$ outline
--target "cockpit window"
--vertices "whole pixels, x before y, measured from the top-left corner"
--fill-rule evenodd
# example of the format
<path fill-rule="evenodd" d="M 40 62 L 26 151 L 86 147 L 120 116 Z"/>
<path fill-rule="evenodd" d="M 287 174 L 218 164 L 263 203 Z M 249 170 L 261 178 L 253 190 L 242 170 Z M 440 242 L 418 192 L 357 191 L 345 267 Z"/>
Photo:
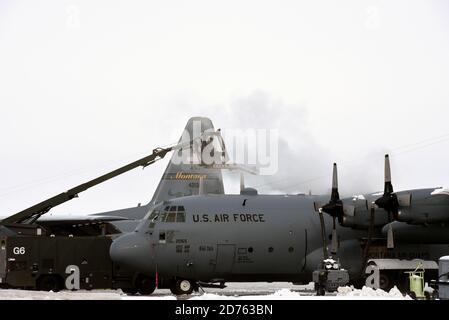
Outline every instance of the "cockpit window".
<path fill-rule="evenodd" d="M 185 222 L 185 211 L 183 206 L 178 206 L 178 209 L 176 218 L 176 222 Z"/>
<path fill-rule="evenodd" d="M 163 211 L 159 209 L 156 209 L 151 212 L 148 217 L 148 220 L 150 220 L 153 227 L 155 222 L 165 222 L 169 223 L 180 222 L 185 222 L 186 220 L 186 215 L 184 206 L 166 206 Z"/>
<path fill-rule="evenodd" d="M 177 213 L 176 222 L 185 222 L 185 212 L 179 212 Z"/>
<path fill-rule="evenodd" d="M 153 211 L 148 218 L 149 220 L 153 221 L 157 220 L 160 213 L 160 211 L 158 210 L 153 210 Z"/>
<path fill-rule="evenodd" d="M 150 211 L 145 215 L 144 219 L 147 220 L 151 220 L 149 221 L 156 220 L 157 220 L 157 218 L 160 214 L 160 210 L 156 209 L 155 209 L 151 211 Z"/>
<path fill-rule="evenodd" d="M 160 222 L 165 222 L 167 216 L 167 212 L 165 211 L 163 212 L 161 212 L 159 219 Z"/>
<path fill-rule="evenodd" d="M 175 222 L 176 218 L 176 211 L 170 211 L 167 216 L 166 222 Z"/>

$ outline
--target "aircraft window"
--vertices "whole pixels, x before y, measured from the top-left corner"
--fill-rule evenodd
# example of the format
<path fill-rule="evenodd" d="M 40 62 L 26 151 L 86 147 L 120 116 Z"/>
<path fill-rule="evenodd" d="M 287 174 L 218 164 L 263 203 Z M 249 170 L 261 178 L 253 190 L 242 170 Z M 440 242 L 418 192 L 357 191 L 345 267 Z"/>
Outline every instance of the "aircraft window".
<path fill-rule="evenodd" d="M 293 247 L 289 247 L 288 250 L 289 253 L 291 253 L 295 250 L 294 249 Z"/>
<path fill-rule="evenodd" d="M 184 206 L 178 206 L 178 212 L 181 211 L 185 211 Z"/>
<path fill-rule="evenodd" d="M 166 222 L 175 222 L 176 218 L 176 212 L 169 212 L 167 216 Z"/>
<path fill-rule="evenodd" d="M 173 243 L 174 241 L 175 235 L 175 231 L 171 230 L 167 230 L 169 231 L 166 231 L 166 242 L 169 243 Z"/>
<path fill-rule="evenodd" d="M 159 238 L 159 242 L 162 243 L 166 243 L 166 235 L 165 231 L 160 231 Z"/>
<path fill-rule="evenodd" d="M 159 217 L 160 211 L 158 210 L 153 210 L 149 217 L 148 218 L 148 219 L 154 221 L 152 220 L 157 220 L 158 215 Z"/>
<path fill-rule="evenodd" d="M 251 247 L 249 247 L 248 250 L 249 253 L 252 253 L 253 252 L 253 248 Z"/>
<path fill-rule="evenodd" d="M 165 222 L 166 216 L 167 216 L 167 212 L 161 212 L 159 219 L 160 222 Z"/>
<path fill-rule="evenodd" d="M 180 212 L 178 211 L 176 219 L 176 222 L 185 222 L 185 212 Z"/>
<path fill-rule="evenodd" d="M 274 248 L 273 247 L 269 247 L 268 250 L 270 253 L 274 251 Z"/>

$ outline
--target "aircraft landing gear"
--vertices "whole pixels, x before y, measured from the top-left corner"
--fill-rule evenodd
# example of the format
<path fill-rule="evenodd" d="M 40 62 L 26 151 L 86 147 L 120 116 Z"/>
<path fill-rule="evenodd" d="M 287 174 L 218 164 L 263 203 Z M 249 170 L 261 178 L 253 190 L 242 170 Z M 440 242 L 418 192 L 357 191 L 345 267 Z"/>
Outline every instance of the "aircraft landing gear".
<path fill-rule="evenodd" d="M 148 276 L 143 275 L 139 275 L 135 280 L 135 287 L 138 293 L 142 295 L 150 295 L 154 292 L 156 287 L 154 279 Z"/>
<path fill-rule="evenodd" d="M 173 281 L 170 287 L 170 291 L 174 294 L 177 295 L 181 295 L 185 294 L 188 295 L 192 293 L 195 288 L 195 284 L 193 281 L 186 279 L 178 279 Z"/>

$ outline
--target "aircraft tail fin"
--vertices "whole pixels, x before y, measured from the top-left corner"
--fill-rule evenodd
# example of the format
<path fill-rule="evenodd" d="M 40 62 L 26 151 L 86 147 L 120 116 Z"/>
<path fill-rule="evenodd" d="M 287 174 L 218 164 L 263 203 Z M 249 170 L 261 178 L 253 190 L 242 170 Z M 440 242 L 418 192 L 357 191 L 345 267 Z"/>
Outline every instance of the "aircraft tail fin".
<path fill-rule="evenodd" d="M 224 188 L 221 169 L 209 167 L 201 165 L 201 152 L 204 145 L 193 143 L 190 147 L 182 150 L 174 151 L 169 163 L 149 204 L 153 204 L 175 198 L 192 195 L 203 194 L 224 194 Z M 179 143 L 195 139 L 207 132 L 215 132 L 214 127 L 210 119 L 203 117 L 192 117 L 188 122 L 179 141 Z M 214 152 L 215 144 L 212 151 Z"/>

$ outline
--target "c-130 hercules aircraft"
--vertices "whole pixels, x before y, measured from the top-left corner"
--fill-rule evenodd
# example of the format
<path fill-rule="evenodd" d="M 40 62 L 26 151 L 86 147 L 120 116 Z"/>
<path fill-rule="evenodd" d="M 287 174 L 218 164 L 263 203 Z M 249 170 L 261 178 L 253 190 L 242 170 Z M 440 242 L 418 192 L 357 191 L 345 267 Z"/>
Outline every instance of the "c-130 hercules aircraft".
<path fill-rule="evenodd" d="M 151 155 L 83 184 L 4 219 L 0 223 L 0 235 L 14 236 L 44 230 L 47 236 L 63 237 L 72 234 L 86 235 L 97 234 L 95 227 L 105 225 L 106 235 L 114 239 L 110 252 L 117 268 L 121 267 L 135 269 L 134 287 L 122 287 L 125 292 L 148 294 L 159 288 L 170 288 L 174 294 L 190 293 L 194 288 L 212 286 L 224 287 L 226 281 L 285 281 L 297 283 L 309 282 L 315 269 L 328 256 L 338 258 L 344 268 L 348 269 L 353 283 L 364 279 L 364 265 L 374 262 L 381 270 L 380 287 L 386 289 L 403 281 L 403 271 L 416 268 L 415 258 L 421 258 L 427 269 L 436 269 L 435 260 L 447 253 L 449 240 L 446 224 L 449 219 L 449 192 L 435 188 L 393 192 L 387 156 L 384 193 L 340 199 L 338 193 L 336 166 L 334 166 L 333 188 L 330 202 L 328 196 L 286 195 L 258 195 L 256 190 L 241 185 L 240 195 L 225 195 L 220 169 L 246 169 L 240 166 L 229 165 L 221 135 L 202 135 L 205 130 L 213 131 L 212 122 L 206 118 L 191 118 L 185 128 L 192 138 L 199 138 L 192 133 L 195 121 L 200 122 L 201 146 L 208 146 L 211 136 L 222 142 L 223 164 L 210 166 L 187 163 L 176 164 L 170 161 L 151 201 L 148 205 L 74 218 L 47 218 L 46 213 L 52 208 L 76 197 L 81 192 L 139 166 L 147 166 L 175 148 L 157 149 Z M 182 138 L 177 146 L 184 145 Z"/>
<path fill-rule="evenodd" d="M 312 279 L 312 272 L 329 256 L 337 258 L 343 268 L 348 270 L 352 284 L 364 284 L 366 264 L 375 264 L 380 270 L 380 288 L 387 290 L 396 285 L 403 287 L 406 279 L 404 271 L 416 269 L 418 261 L 435 273 L 438 258 L 449 253 L 449 192 L 436 188 L 419 189 L 394 192 L 391 179 L 389 158 L 386 154 L 384 192 L 339 199 L 336 163 L 334 166 L 331 197 L 324 195 L 259 195 L 254 188 L 246 188 L 241 182 L 241 192 L 235 195 L 203 193 L 200 178 L 199 194 L 175 198 L 155 204 L 133 232 L 124 234 L 113 241 L 110 250 L 111 259 L 119 265 L 133 269 L 145 275 L 146 293 L 151 293 L 157 288 L 170 288 L 173 294 L 189 294 L 199 287 L 225 287 L 225 282 L 252 281 L 266 282 L 279 281 L 298 283 L 309 283 Z"/>

